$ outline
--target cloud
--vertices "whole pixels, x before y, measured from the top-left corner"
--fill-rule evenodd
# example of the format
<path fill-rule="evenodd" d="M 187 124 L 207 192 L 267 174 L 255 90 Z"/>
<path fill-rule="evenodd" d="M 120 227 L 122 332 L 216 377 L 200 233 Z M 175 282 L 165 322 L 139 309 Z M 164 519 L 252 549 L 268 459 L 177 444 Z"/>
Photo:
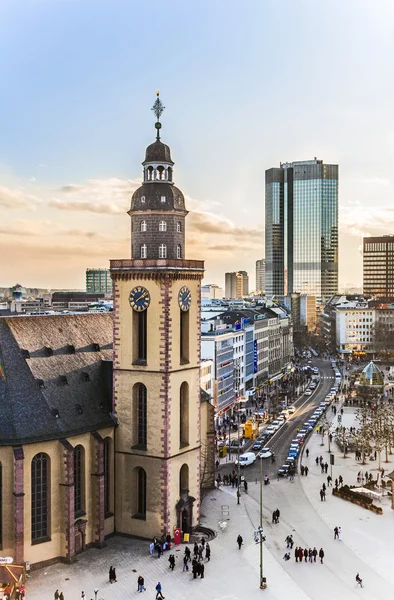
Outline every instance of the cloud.
<path fill-rule="evenodd" d="M 367 237 L 373 235 L 381 235 L 391 233 L 394 228 L 394 207 L 379 207 L 375 206 L 363 207 L 355 205 L 352 205 L 341 208 L 339 222 L 340 226 L 339 228 L 341 233 L 356 237 Z"/>
<path fill-rule="evenodd" d="M 56 208 L 60 210 L 69 211 L 85 211 L 100 214 L 124 214 L 128 211 L 124 208 L 121 208 L 113 204 L 95 204 L 94 202 L 80 201 L 63 201 L 58 199 L 54 199 L 49 202 L 49 206 Z"/>
<path fill-rule="evenodd" d="M 32 211 L 36 210 L 37 205 L 41 203 L 41 200 L 36 196 L 26 192 L 23 188 L 11 188 L 0 186 L 0 207 L 12 210 L 25 210 Z"/>
<path fill-rule="evenodd" d="M 192 231 L 196 231 L 204 233 L 211 233 L 217 235 L 230 235 L 236 238 L 243 238 L 247 239 L 252 238 L 257 238 L 263 240 L 263 230 L 259 228 L 239 228 L 234 225 L 231 220 L 217 216 L 209 212 L 194 211 L 189 214 L 188 228 Z"/>

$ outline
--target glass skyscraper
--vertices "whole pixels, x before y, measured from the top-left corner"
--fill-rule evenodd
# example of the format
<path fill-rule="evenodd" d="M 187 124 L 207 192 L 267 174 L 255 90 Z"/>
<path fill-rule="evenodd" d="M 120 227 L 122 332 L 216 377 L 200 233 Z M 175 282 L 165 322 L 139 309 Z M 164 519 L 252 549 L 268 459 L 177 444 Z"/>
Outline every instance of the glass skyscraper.
<path fill-rule="evenodd" d="M 266 288 L 267 295 L 282 295 L 295 292 L 312 295 L 324 300 L 337 293 L 338 289 L 338 165 L 325 165 L 321 160 L 302 161 L 281 164 L 279 168 L 272 168 L 266 171 L 265 224 Z"/>

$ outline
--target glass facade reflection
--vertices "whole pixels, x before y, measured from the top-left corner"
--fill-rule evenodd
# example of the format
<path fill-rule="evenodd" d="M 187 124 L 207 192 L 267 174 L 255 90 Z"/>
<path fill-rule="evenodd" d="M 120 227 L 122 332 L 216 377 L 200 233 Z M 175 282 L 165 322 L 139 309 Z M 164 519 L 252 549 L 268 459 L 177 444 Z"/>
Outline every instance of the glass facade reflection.
<path fill-rule="evenodd" d="M 295 292 L 312 295 L 324 300 L 337 293 L 338 287 L 338 165 L 325 165 L 322 161 L 316 160 L 280 164 L 280 168 L 269 169 L 266 173 L 266 290 L 268 295 L 280 295 Z"/>

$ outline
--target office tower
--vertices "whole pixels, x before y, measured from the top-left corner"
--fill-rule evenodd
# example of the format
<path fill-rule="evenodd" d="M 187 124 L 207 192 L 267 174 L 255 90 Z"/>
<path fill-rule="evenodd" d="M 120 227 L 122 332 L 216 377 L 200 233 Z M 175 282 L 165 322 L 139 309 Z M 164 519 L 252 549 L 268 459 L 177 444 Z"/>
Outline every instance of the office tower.
<path fill-rule="evenodd" d="M 109 269 L 101 268 L 86 268 L 86 293 L 102 293 L 108 295 L 112 295 L 112 282 Z"/>
<path fill-rule="evenodd" d="M 249 294 L 249 280 L 248 275 L 246 271 L 240 271 L 236 272 L 225 273 L 225 298 L 237 298 L 239 299 Z"/>
<path fill-rule="evenodd" d="M 368 237 L 363 239 L 363 292 L 366 297 L 389 298 L 394 298 L 394 235 L 387 235 L 376 237 Z"/>
<path fill-rule="evenodd" d="M 256 261 L 256 280 L 255 291 L 258 292 L 263 292 L 264 294 L 266 287 L 266 263 L 265 259 L 261 259 Z"/>
<path fill-rule="evenodd" d="M 272 168 L 266 171 L 265 229 L 266 281 L 266 295 L 281 295 L 295 292 L 316 296 L 320 299 L 328 298 L 337 292 L 338 288 L 338 165 L 327 165 L 315 158 L 314 160 L 282 163 L 279 168 Z"/>

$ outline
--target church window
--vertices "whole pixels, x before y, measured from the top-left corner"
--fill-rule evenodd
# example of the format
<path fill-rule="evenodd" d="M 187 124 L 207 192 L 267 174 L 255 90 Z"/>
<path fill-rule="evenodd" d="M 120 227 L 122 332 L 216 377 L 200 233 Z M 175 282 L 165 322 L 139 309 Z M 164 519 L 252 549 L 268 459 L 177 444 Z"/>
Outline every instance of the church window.
<path fill-rule="evenodd" d="M 146 232 L 147 230 L 147 225 L 146 221 L 142 220 L 144 221 L 141 221 L 141 232 Z"/>
<path fill-rule="evenodd" d="M 161 196 L 161 203 L 165 203 L 166 201 L 166 196 L 162 195 L 164 196 Z"/>
<path fill-rule="evenodd" d="M 84 512 L 84 449 L 82 445 L 77 445 L 74 449 L 74 512 L 76 516 L 81 516 Z"/>
<path fill-rule="evenodd" d="M 146 448 L 147 444 L 147 388 L 141 383 L 134 384 L 133 393 L 133 422 L 134 426 L 133 445 L 142 448 Z"/>
<path fill-rule="evenodd" d="M 40 453 L 34 456 L 31 465 L 31 527 L 32 543 L 38 543 L 48 541 L 49 537 L 49 458 L 45 453 Z"/>
<path fill-rule="evenodd" d="M 177 224 L 177 232 L 181 232 L 181 222 L 178 221 Z"/>
<path fill-rule="evenodd" d="M 148 168 L 148 181 L 152 181 L 154 177 L 153 178 L 153 174 L 154 170 L 152 166 L 151 166 L 149 167 Z"/>
<path fill-rule="evenodd" d="M 141 199 L 141 203 L 143 203 L 144 205 L 145 201 L 145 196 L 142 196 Z"/>
<path fill-rule="evenodd" d="M 180 360 L 181 364 L 189 363 L 189 331 L 190 315 L 190 311 L 184 311 L 180 309 Z"/>
<path fill-rule="evenodd" d="M 179 406 L 180 424 L 180 447 L 184 446 L 189 445 L 189 387 L 187 382 L 183 382 L 180 388 L 180 402 Z"/>
<path fill-rule="evenodd" d="M 109 515 L 110 511 L 111 488 L 110 485 L 111 478 L 110 461 L 111 457 L 110 450 L 111 439 L 107 437 L 104 440 L 104 512 L 105 516 Z"/>
<path fill-rule="evenodd" d="M 159 224 L 159 231 L 163 231 L 163 232 L 167 231 L 167 225 L 166 221 L 160 221 Z"/>
<path fill-rule="evenodd" d="M 159 258 L 161 259 L 165 259 L 167 256 L 167 246 L 163 244 L 160 244 L 159 249 Z"/>
<path fill-rule="evenodd" d="M 142 468 L 137 468 L 136 479 L 136 510 L 134 516 L 136 518 L 142 519 L 146 519 L 146 502 L 147 482 L 146 471 Z"/>
<path fill-rule="evenodd" d="M 183 494 L 187 494 L 189 491 L 189 468 L 187 464 L 183 464 L 180 470 L 179 475 L 179 495 L 182 496 Z"/>
<path fill-rule="evenodd" d="M 140 256 L 142 259 L 146 259 L 147 257 L 147 246 L 146 244 L 142 244 L 141 247 Z"/>
<path fill-rule="evenodd" d="M 181 245 L 177 245 L 177 259 L 181 259 L 182 257 L 181 249 Z"/>
<path fill-rule="evenodd" d="M 165 180 L 165 171 L 163 167 L 162 166 L 158 166 L 160 167 L 157 167 L 157 176 L 158 180 Z"/>
<path fill-rule="evenodd" d="M 141 312 L 133 311 L 133 364 L 146 364 L 147 358 L 147 314 L 149 309 L 148 309 Z"/>

